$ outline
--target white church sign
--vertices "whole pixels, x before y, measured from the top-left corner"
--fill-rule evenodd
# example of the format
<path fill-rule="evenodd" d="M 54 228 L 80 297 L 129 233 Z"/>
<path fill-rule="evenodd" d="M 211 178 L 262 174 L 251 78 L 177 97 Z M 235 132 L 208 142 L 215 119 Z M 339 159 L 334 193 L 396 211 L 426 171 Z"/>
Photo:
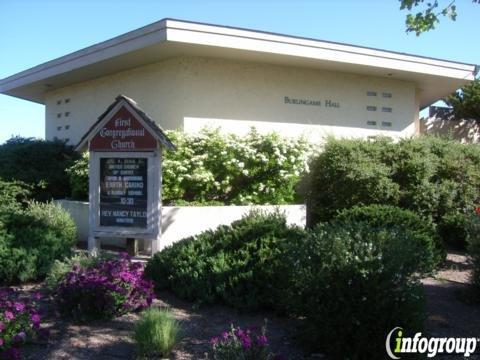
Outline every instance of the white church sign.
<path fill-rule="evenodd" d="M 90 153 L 89 174 L 89 250 L 93 253 L 98 253 L 101 238 L 125 238 L 129 240 L 140 239 L 151 240 L 152 253 L 157 251 L 161 228 L 161 165 L 163 146 L 169 150 L 175 148 L 163 131 L 137 105 L 134 101 L 120 94 L 84 136 L 77 147 L 79 151 L 88 149 Z"/>

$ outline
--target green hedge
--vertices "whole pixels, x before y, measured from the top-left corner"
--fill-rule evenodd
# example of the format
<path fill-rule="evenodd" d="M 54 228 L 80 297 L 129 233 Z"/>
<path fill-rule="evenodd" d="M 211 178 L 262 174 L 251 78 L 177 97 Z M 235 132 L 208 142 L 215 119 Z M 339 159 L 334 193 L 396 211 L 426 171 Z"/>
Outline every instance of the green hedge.
<path fill-rule="evenodd" d="M 423 262 L 433 258 L 431 243 L 423 241 L 423 231 L 430 231 L 417 223 L 410 226 L 419 233 L 397 226 L 372 226 L 373 222 L 350 221 L 345 218 L 331 223 L 321 224 L 310 230 L 304 230 L 286 225 L 285 217 L 279 214 L 265 214 L 253 213 L 229 226 L 224 226 L 181 241 L 157 253 L 147 264 L 146 275 L 153 280 L 158 290 L 171 289 L 179 298 L 202 303 L 224 303 L 244 311 L 268 309 L 302 319 L 300 331 L 304 340 L 317 351 L 323 351 L 335 358 L 372 359 L 383 358 L 385 335 L 397 325 L 413 331 L 421 331 L 425 313 L 423 294 L 417 279 L 430 270 Z"/>
<path fill-rule="evenodd" d="M 416 246 L 418 250 L 414 260 L 419 262 L 423 272 L 431 272 L 445 259 L 446 253 L 441 243 L 434 224 L 430 219 L 418 215 L 412 211 L 388 205 L 378 205 L 374 204 L 365 206 L 355 206 L 351 208 L 340 211 L 333 221 L 336 223 L 342 223 L 349 224 L 354 222 L 358 222 L 366 225 L 374 229 L 381 228 L 390 228 L 394 230 L 398 229 L 402 231 L 408 232 L 415 241 L 412 245 Z"/>
<path fill-rule="evenodd" d="M 74 222 L 66 212 L 57 205 L 50 203 L 42 203 L 32 202 L 25 205 L 12 200 L 12 194 L 15 198 L 23 195 L 22 188 L 18 188 L 13 184 L 10 188 L 9 193 L 6 197 L 2 197 L 0 205 L 0 284 L 9 284 L 34 280 L 45 277 L 56 259 L 62 259 L 70 254 L 71 248 L 76 240 L 76 230 Z M 6 185 L 1 181 L 0 185 Z"/>
<path fill-rule="evenodd" d="M 14 137 L 9 140 L 0 146 L 0 178 L 9 181 L 19 180 L 31 186 L 31 196 L 34 200 L 41 201 L 45 201 L 62 198 L 69 196 L 71 192 L 68 177 L 65 171 L 79 155 L 69 146 L 63 141 L 57 140 L 51 141 L 29 138 Z"/>
<path fill-rule="evenodd" d="M 480 198 L 480 147 L 476 145 L 466 145 L 453 141 L 430 137 L 422 137 L 413 139 L 405 139 L 395 143 L 387 139 L 379 139 L 374 141 L 330 139 L 326 144 L 323 151 L 312 161 L 307 192 L 310 225 L 333 219 L 339 211 L 358 205 L 379 204 L 392 205 L 411 210 L 422 216 L 431 218 L 442 230 L 446 242 L 453 240 L 459 243 L 465 243 L 465 239 L 452 239 L 445 234 L 452 234 L 452 226 L 456 227 L 459 222 L 452 222 L 450 218 L 456 214 L 469 214 Z"/>
<path fill-rule="evenodd" d="M 156 254 L 148 263 L 145 271 L 146 275 L 154 281 L 157 290 L 171 289 L 180 298 L 201 303 L 225 303 L 242 310 L 257 310 L 261 308 L 274 309 L 282 297 L 281 292 L 285 286 L 287 270 L 283 270 L 284 263 L 280 259 L 287 242 L 296 241 L 304 237 L 304 231 L 295 227 L 288 227 L 284 216 L 277 213 L 267 214 L 254 212 L 228 226 L 221 226 L 213 231 L 207 231 L 176 243 Z"/>
<path fill-rule="evenodd" d="M 305 241 L 295 244 L 288 253 L 291 283 L 286 289 L 284 297 L 290 305 L 290 314 L 303 319 L 300 329 L 301 339 L 308 344 L 313 351 L 322 351 L 334 359 L 385 359 L 385 336 L 393 327 L 400 326 L 413 332 L 422 330 L 425 313 L 423 290 L 415 277 L 420 269 L 415 241 L 410 234 L 397 231 L 391 228 L 382 229 L 355 222 L 348 225 L 344 223 L 326 224 L 319 224 L 311 231 Z"/>
<path fill-rule="evenodd" d="M 245 136 L 223 135 L 217 130 L 204 129 L 197 135 L 189 134 L 179 131 L 167 131 L 167 135 L 177 147 L 177 151 L 165 151 L 163 162 L 163 188 L 162 197 L 164 205 L 205 204 L 281 204 L 301 202 L 295 187 L 307 169 L 307 163 L 313 148 L 305 140 L 284 138 L 275 134 L 262 135 L 253 130 Z M 88 199 L 88 158 L 84 157 L 68 169 L 73 198 L 83 200 Z"/>
<path fill-rule="evenodd" d="M 477 302 L 480 302 L 480 212 L 471 218 L 471 223 L 469 231 L 469 243 L 468 247 L 470 256 L 471 256 L 473 268 L 472 279 L 472 283 Z"/>

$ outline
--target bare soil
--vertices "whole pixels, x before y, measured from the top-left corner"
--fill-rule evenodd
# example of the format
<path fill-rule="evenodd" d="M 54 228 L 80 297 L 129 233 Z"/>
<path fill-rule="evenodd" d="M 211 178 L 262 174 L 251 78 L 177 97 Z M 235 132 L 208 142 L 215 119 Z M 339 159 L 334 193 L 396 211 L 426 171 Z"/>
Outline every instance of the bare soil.
<path fill-rule="evenodd" d="M 263 325 L 265 318 L 268 319 L 268 335 L 272 351 L 283 354 L 292 360 L 301 359 L 325 358 L 319 354 L 305 354 L 294 340 L 295 323 L 291 320 L 278 317 L 272 314 L 251 315 L 239 313 L 227 307 L 215 306 L 196 308 L 194 304 L 182 301 L 176 298 L 170 293 L 164 292 L 159 294 L 154 306 L 170 308 L 177 319 L 181 321 L 184 330 L 182 340 L 169 359 L 204 359 L 210 348 L 209 340 L 233 324 L 242 327 Z M 134 323 L 138 318 L 138 314 L 130 314 L 108 321 L 101 321 L 84 325 L 74 324 L 61 318 L 54 313 L 51 299 L 45 299 L 44 307 L 48 310 L 45 316 L 46 324 L 52 333 L 48 341 L 41 341 L 26 346 L 23 352 L 26 359 L 136 359 L 135 347 L 132 338 Z M 423 280 L 427 301 L 428 319 L 426 325 L 427 336 L 480 337 L 480 305 L 468 303 L 468 284 L 471 268 L 467 257 L 459 253 L 449 253 L 445 267 L 434 276 Z M 21 287 L 27 293 L 42 289 L 41 284 Z M 473 355 L 469 359 L 480 359 L 480 355 Z M 455 358 L 437 356 L 442 359 Z"/>

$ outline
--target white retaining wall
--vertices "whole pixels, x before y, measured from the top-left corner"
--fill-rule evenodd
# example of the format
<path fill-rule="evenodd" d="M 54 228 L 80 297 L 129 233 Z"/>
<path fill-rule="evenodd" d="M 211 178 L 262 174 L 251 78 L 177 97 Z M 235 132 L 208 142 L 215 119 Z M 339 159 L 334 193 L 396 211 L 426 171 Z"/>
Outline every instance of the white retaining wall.
<path fill-rule="evenodd" d="M 286 215 L 288 223 L 304 227 L 306 223 L 306 205 L 284 205 L 274 206 L 268 205 L 266 206 L 166 206 L 162 207 L 162 235 L 159 246 L 160 249 L 172 244 L 186 237 L 198 234 L 209 229 L 214 229 L 220 225 L 227 225 L 239 219 L 253 209 L 259 209 L 268 212 L 272 212 L 278 210 Z M 84 202 L 67 200 L 58 200 L 57 202 L 65 209 L 69 212 L 77 226 L 77 229 L 79 241 L 87 241 L 89 232 L 88 213 L 88 202 Z M 102 239 L 102 243 L 106 243 L 121 246 L 125 246 L 125 239 Z"/>

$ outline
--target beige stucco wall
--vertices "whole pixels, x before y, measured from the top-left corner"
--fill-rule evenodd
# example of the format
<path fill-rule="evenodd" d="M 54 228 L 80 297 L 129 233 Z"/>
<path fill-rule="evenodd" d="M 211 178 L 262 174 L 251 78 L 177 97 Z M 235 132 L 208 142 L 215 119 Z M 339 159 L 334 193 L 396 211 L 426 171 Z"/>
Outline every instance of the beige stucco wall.
<path fill-rule="evenodd" d="M 454 120 L 456 119 L 444 119 L 433 116 L 434 117 L 429 117 L 420 119 L 420 133 L 422 134 L 450 138 L 459 141 L 462 143 L 480 143 L 480 124 L 472 119 Z"/>
<path fill-rule="evenodd" d="M 418 112 L 418 103 L 414 84 L 389 78 L 380 78 L 329 72 L 311 69 L 252 63 L 211 58 L 177 57 L 160 62 L 49 92 L 46 97 L 46 138 L 68 138 L 74 145 L 119 93 L 132 98 L 165 129 L 182 128 L 187 131 L 195 131 L 206 125 L 221 126 L 226 130 L 240 133 L 248 130 L 253 125 L 263 132 L 275 130 L 286 135 L 297 135 L 304 134 L 315 141 L 326 135 L 365 137 L 381 134 L 394 137 L 414 135 Z M 285 98 L 319 101 L 322 106 L 316 106 L 285 103 Z M 340 107 L 325 107 L 325 101 L 337 103 Z M 392 113 L 382 112 L 382 107 L 392 107 Z M 377 97 L 367 96 L 367 91 L 376 91 Z M 392 93 L 392 98 L 383 98 L 382 92 Z M 367 111 L 367 106 L 377 106 L 377 111 Z M 390 127 L 382 126 L 383 121 L 392 123 Z M 367 121 L 376 121 L 377 125 L 367 125 Z"/>
<path fill-rule="evenodd" d="M 291 225 L 296 225 L 303 228 L 306 223 L 306 205 L 280 205 L 276 206 L 272 205 L 260 206 L 255 206 L 163 206 L 161 217 L 161 235 L 159 247 L 160 249 L 170 245 L 184 238 L 196 235 L 204 231 L 216 229 L 219 225 L 228 225 L 235 221 L 240 219 L 253 210 L 259 210 L 268 213 L 278 211 L 285 214 L 287 223 Z M 87 242 L 89 231 L 89 203 L 85 202 L 66 200 L 57 200 L 57 203 L 65 209 L 71 216 L 77 227 L 77 234 L 79 242 Z M 103 238 L 101 243 L 125 247 L 125 239 Z"/>

